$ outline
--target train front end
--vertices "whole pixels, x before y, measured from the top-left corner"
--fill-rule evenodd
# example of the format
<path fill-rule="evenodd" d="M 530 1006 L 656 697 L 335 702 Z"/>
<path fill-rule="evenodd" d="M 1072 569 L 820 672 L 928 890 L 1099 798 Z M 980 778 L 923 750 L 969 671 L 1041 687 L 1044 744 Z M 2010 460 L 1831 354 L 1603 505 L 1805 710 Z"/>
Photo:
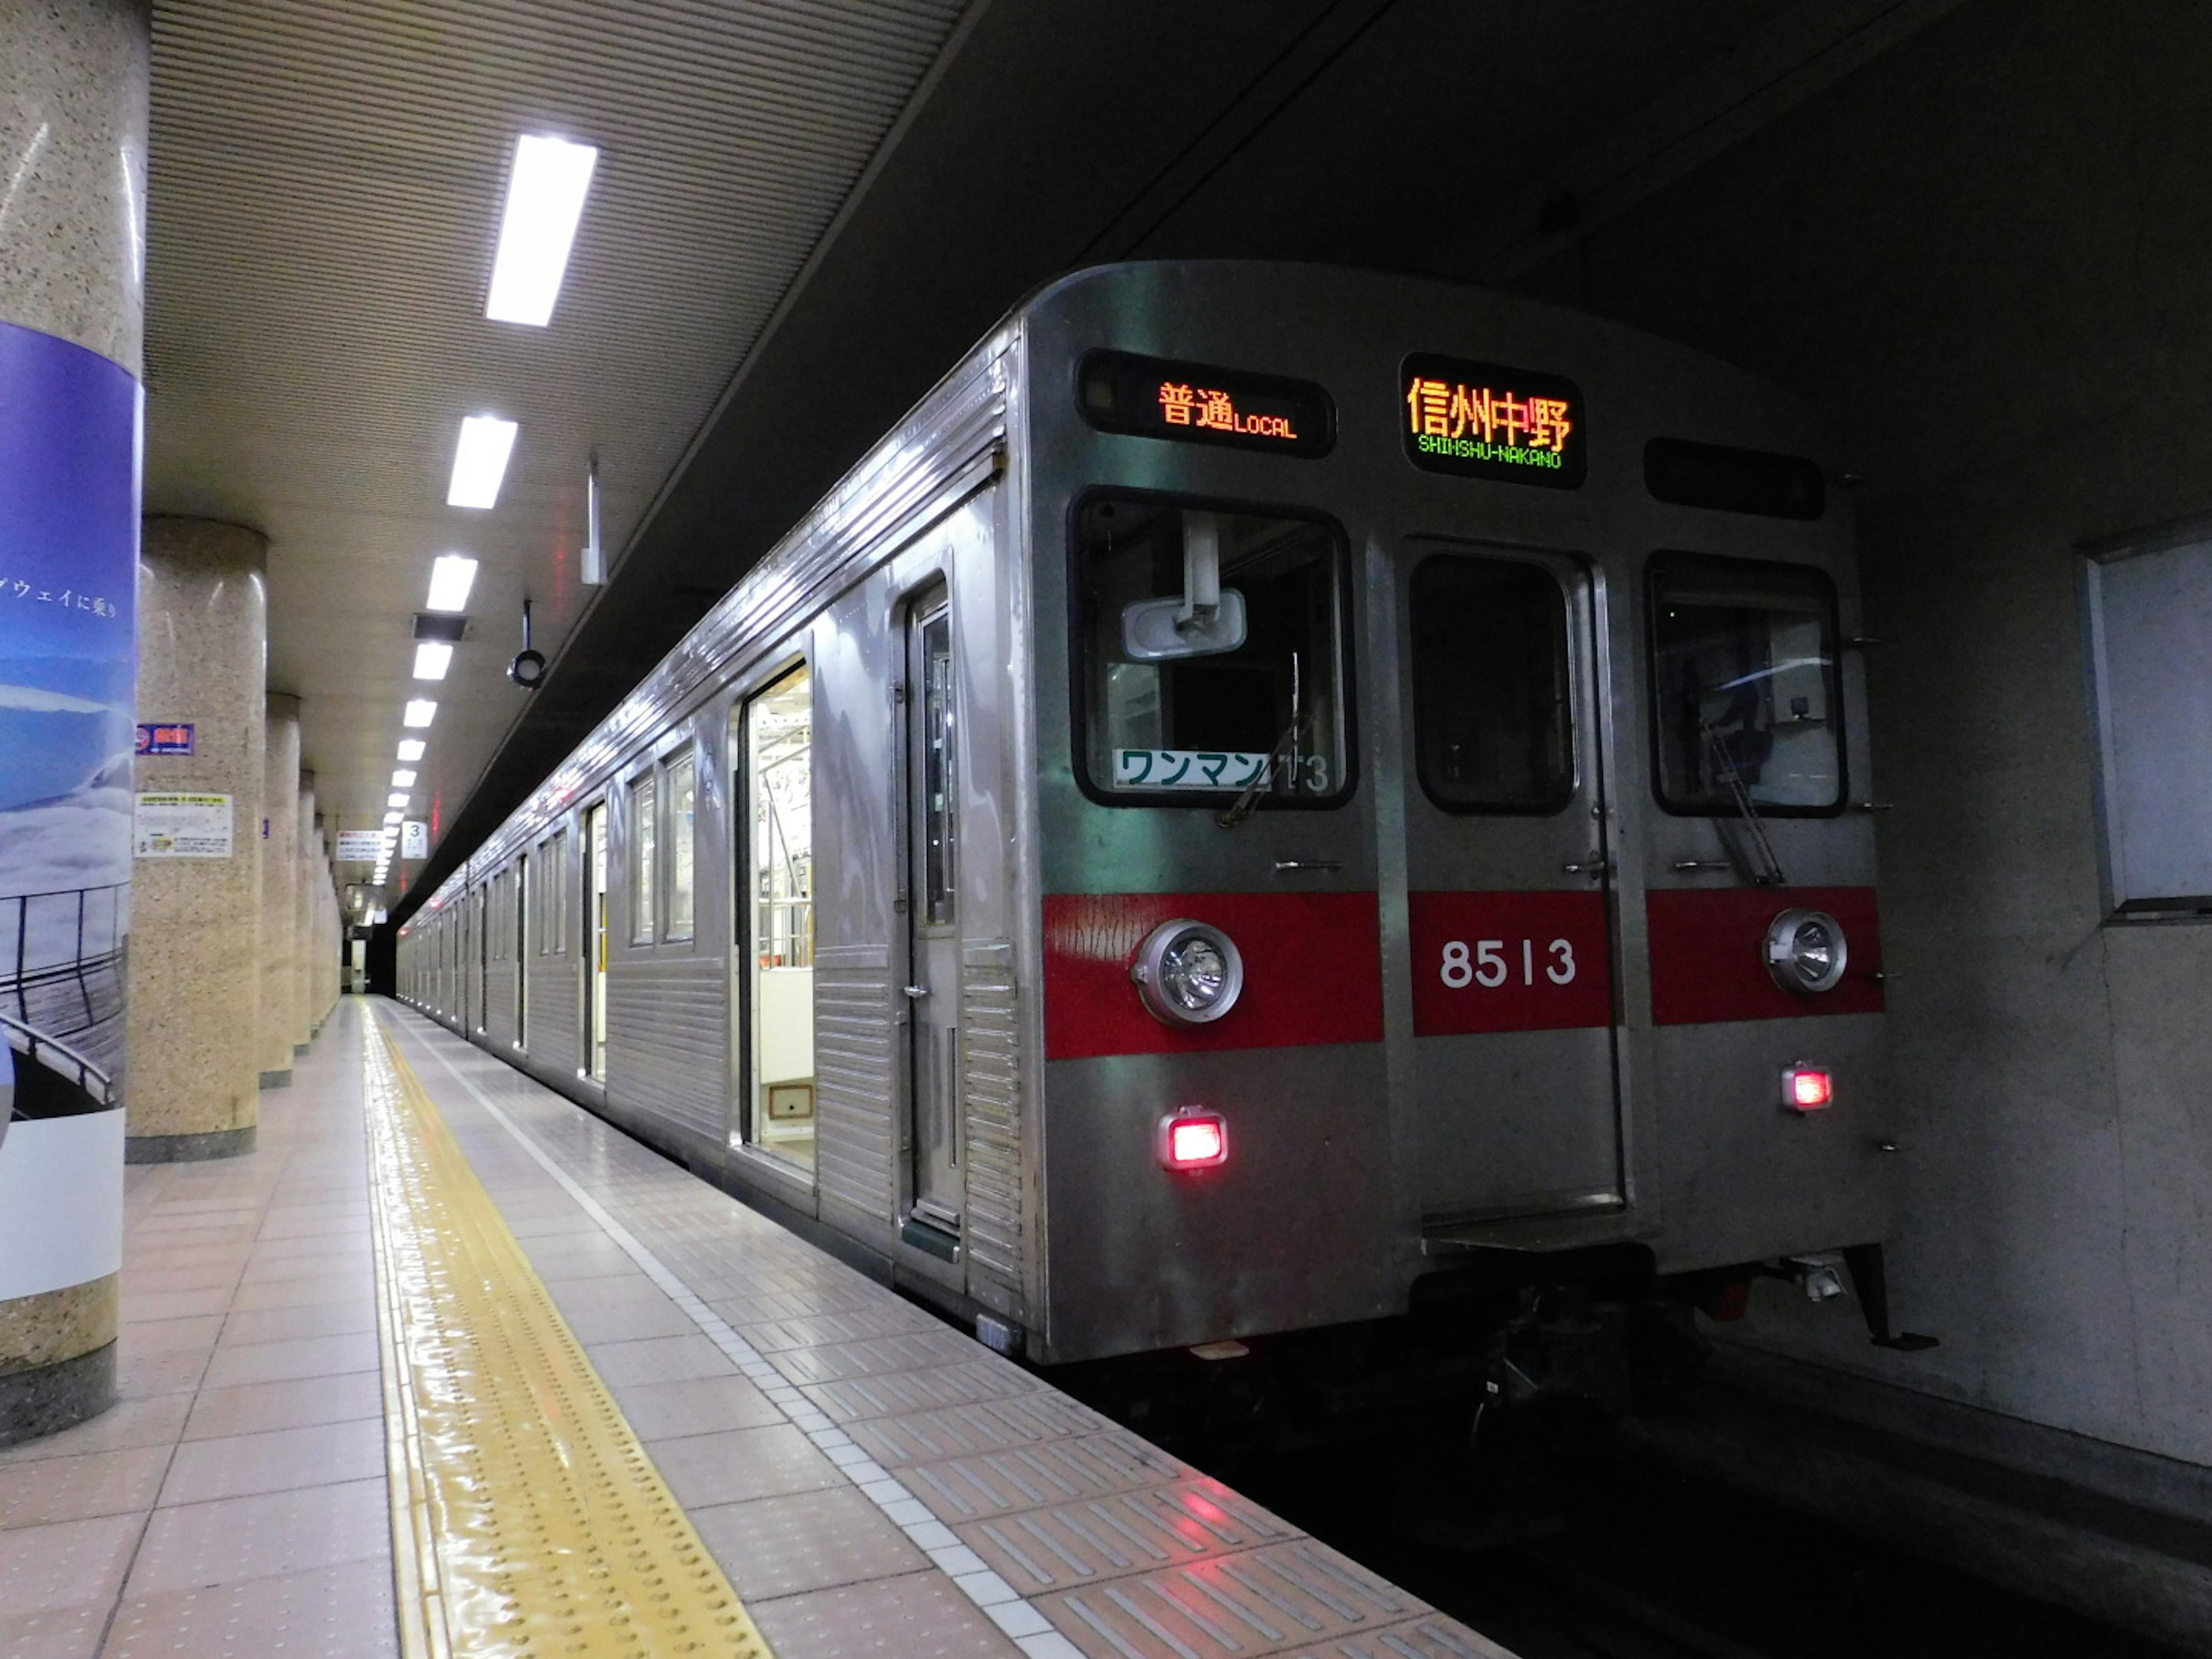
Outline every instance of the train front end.
<path fill-rule="evenodd" d="M 1033 896 L 1038 1102 L 1031 1156 L 1041 1203 L 1027 1347 L 1042 1362 L 1074 1361 L 1391 1319 L 1456 1285 L 1486 1297 L 1599 1277 L 1725 1310 L 1732 1291 L 1759 1273 L 1865 1278 L 1891 1225 L 1895 1131 L 1881 1074 L 1881 963 L 1850 525 L 1821 436 L 1794 399 L 1699 354 L 1552 308 L 1420 282 L 1311 268 L 1201 264 L 1113 267 L 1067 278 L 1022 313 L 1018 440 L 1036 794 L 1023 867 Z"/>

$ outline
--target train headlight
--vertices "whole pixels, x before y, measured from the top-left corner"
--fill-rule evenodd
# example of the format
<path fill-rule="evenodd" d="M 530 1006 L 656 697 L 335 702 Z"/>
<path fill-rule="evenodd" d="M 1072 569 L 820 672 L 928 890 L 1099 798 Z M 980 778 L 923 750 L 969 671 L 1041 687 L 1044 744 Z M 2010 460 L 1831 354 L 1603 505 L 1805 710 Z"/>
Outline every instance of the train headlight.
<path fill-rule="evenodd" d="M 1129 970 L 1145 1007 L 1158 1019 L 1172 1025 L 1198 1025 L 1220 1018 L 1236 1005 L 1243 986 L 1243 969 L 1240 951 L 1224 932 L 1210 925 L 1185 918 L 1162 923 L 1146 938 Z"/>
<path fill-rule="evenodd" d="M 1763 953 L 1769 973 L 1778 986 L 1792 993 L 1808 995 L 1832 990 L 1842 981 L 1848 963 L 1848 943 L 1842 927 L 1831 914 L 1806 908 L 1790 908 L 1777 915 L 1767 930 Z"/>

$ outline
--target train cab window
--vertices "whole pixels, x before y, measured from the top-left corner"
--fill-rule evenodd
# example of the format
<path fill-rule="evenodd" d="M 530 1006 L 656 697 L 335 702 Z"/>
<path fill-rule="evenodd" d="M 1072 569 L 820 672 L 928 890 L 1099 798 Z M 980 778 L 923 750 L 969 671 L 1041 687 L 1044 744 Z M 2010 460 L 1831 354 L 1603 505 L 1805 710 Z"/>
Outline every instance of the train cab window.
<path fill-rule="evenodd" d="M 1649 569 L 1657 796 L 1665 809 L 1684 814 L 1726 814 L 1739 811 L 1738 791 L 1761 813 L 1808 815 L 1839 811 L 1844 788 L 1835 590 L 1825 573 L 1810 568 L 1668 553 L 1655 556 Z"/>
<path fill-rule="evenodd" d="M 1348 715 L 1345 687 L 1345 558 L 1340 532 L 1322 519 L 1259 514 L 1126 496 L 1093 496 L 1079 510 L 1076 534 L 1079 603 L 1080 745 L 1088 793 L 1111 804 L 1152 805 L 1233 801 L 1255 790 L 1261 804 L 1335 805 L 1348 792 Z"/>
<path fill-rule="evenodd" d="M 629 797 L 629 941 L 634 945 L 651 944 L 654 939 L 656 855 L 655 780 L 649 775 L 630 784 Z"/>
<path fill-rule="evenodd" d="M 1549 814 L 1565 808 L 1575 787 L 1567 605 L 1558 580 L 1541 565 L 1504 558 L 1442 554 L 1426 558 L 1413 572 L 1410 593 L 1413 693 L 1416 763 L 1421 786 L 1436 804 L 1449 811 Z"/>
<path fill-rule="evenodd" d="M 669 822 L 667 920 L 665 937 L 672 940 L 690 939 L 694 934 L 695 884 L 694 881 L 696 768 L 695 757 L 686 754 L 671 763 L 665 770 Z"/>

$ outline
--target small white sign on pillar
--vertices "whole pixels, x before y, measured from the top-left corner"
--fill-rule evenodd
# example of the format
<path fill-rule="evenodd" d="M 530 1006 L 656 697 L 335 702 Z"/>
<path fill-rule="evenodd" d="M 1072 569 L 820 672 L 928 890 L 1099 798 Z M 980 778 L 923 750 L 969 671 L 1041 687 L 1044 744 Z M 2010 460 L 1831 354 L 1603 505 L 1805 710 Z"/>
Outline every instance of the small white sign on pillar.
<path fill-rule="evenodd" d="M 400 856 L 410 860 L 424 860 L 428 856 L 428 830 L 427 823 L 421 821 L 404 821 L 402 826 Z"/>
<path fill-rule="evenodd" d="M 230 858 L 234 850 L 234 798 L 228 793 L 137 793 L 134 802 L 134 852 L 136 858 Z"/>

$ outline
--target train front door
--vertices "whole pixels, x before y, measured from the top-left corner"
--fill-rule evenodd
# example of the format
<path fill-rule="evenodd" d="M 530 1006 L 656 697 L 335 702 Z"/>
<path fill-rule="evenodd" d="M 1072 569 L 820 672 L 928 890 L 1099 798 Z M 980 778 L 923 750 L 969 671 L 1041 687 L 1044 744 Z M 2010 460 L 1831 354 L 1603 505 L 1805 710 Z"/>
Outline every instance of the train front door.
<path fill-rule="evenodd" d="M 946 591 L 941 585 L 916 596 L 908 608 L 906 677 L 903 696 L 908 843 L 907 904 L 909 980 L 904 989 L 909 1030 L 908 1117 L 904 1127 L 909 1182 L 908 1242 L 940 1249 L 960 1233 L 963 1205 L 960 1135 L 959 1013 L 961 964 L 956 876 L 957 846 L 955 746 L 957 733 L 951 616 Z"/>
<path fill-rule="evenodd" d="M 1420 1122 L 1420 1195 L 1425 1223 L 1431 1228 L 1618 1208 L 1625 1196 L 1615 1039 L 1612 858 L 1602 787 L 1602 707 L 1594 599 L 1589 571 L 1568 558 L 1466 544 L 1422 540 L 1405 545 L 1396 577 L 1407 646 L 1401 688 L 1407 719 L 1406 812 L 1415 1095 Z"/>

